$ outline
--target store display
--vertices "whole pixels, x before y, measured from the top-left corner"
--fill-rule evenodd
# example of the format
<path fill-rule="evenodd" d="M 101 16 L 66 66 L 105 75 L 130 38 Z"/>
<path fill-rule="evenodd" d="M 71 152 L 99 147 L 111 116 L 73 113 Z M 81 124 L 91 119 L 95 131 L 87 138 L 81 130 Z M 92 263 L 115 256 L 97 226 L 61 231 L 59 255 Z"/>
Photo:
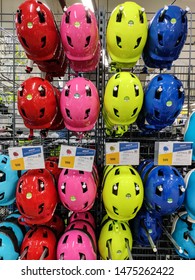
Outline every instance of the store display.
<path fill-rule="evenodd" d="M 99 8 L 104 4 L 99 3 L 94 11 L 80 3 L 68 5 L 59 13 L 55 14 L 49 6 L 39 0 L 27 0 L 19 5 L 14 15 L 2 15 L 2 22 L 0 48 L 2 63 L 2 70 L 0 74 L 0 205 L 0 260 L 96 260 L 195 259 L 194 250 L 194 202 L 193 198 L 194 158 L 187 165 L 182 162 L 182 158 L 189 158 L 190 149 L 185 148 L 174 153 L 174 163 L 177 167 L 167 164 L 173 156 L 165 145 L 163 152 L 166 156 L 162 160 L 163 166 L 153 160 L 157 152 L 157 142 L 194 142 L 193 127 L 194 90 L 193 79 L 193 37 L 194 13 L 173 4 L 155 11 L 151 10 L 161 4 L 156 2 L 154 6 L 145 2 L 147 10 L 137 3 L 129 1 L 115 5 L 113 1 L 107 1 L 106 10 Z M 20 146 L 27 146 L 26 151 L 36 146 L 41 146 L 43 153 L 40 157 L 46 168 L 12 171 L 12 167 L 20 169 L 20 160 L 26 158 Z M 12 147 L 18 161 L 12 162 L 7 155 Z M 130 143 L 137 144 L 136 149 L 131 146 L 128 151 L 124 148 Z M 109 145 L 110 153 L 108 163 L 106 151 Z M 126 164 L 121 165 L 121 153 Z M 33 156 L 39 159 L 40 154 Z"/>

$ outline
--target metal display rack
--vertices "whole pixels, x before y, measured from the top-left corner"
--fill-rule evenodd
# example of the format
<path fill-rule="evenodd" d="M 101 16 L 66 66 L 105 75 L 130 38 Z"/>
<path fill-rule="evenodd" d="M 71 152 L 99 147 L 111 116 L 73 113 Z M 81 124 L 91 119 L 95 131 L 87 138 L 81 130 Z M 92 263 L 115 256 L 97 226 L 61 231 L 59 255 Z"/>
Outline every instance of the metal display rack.
<path fill-rule="evenodd" d="M 62 131 L 50 132 L 46 138 L 42 138 L 37 130 L 35 133 L 36 137 L 31 141 L 27 141 L 29 130 L 25 127 L 17 109 L 17 91 L 21 83 L 30 76 L 42 76 L 39 70 L 35 65 L 31 74 L 27 74 L 25 71 L 27 60 L 26 56 L 15 34 L 15 14 L 1 14 L 0 39 L 0 153 L 8 153 L 8 147 L 30 145 L 43 145 L 43 148 L 45 157 L 52 155 L 59 155 L 59 149 L 61 144 L 76 145 L 93 148 L 96 150 L 96 163 L 98 167 L 99 174 L 101 179 L 104 166 L 105 150 L 105 143 L 115 141 L 135 141 L 140 142 L 140 159 L 152 158 L 154 154 L 154 145 L 155 141 L 183 141 L 183 129 L 185 121 L 193 109 L 191 104 L 195 101 L 195 13 L 188 12 L 188 36 L 184 47 L 180 57 L 167 72 L 175 75 L 182 81 L 185 91 L 185 110 L 179 118 L 183 119 L 182 125 L 177 124 L 167 128 L 160 132 L 149 136 L 143 135 L 134 124 L 130 126 L 129 131 L 121 138 L 108 137 L 105 133 L 103 117 L 101 111 L 96 126 L 83 140 L 79 140 L 69 131 L 65 129 Z M 107 63 L 105 33 L 106 35 L 106 26 L 110 13 L 103 11 L 99 11 L 97 16 L 99 24 L 99 31 L 102 48 L 101 56 L 99 65 L 95 72 L 87 73 L 81 73 L 97 85 L 100 97 L 101 107 L 106 83 L 113 74 Z M 181 259 L 176 253 L 173 245 L 167 237 L 164 232 L 162 238 L 156 243 L 157 253 L 154 253 L 150 247 L 143 247 L 134 243 L 132 253 L 134 259 Z M 144 64 L 141 58 L 137 65 L 132 69 L 125 69 L 131 71 L 137 75 L 144 86 L 150 79 L 154 75 L 161 72 L 157 69 L 149 69 L 148 73 L 143 73 Z M 101 221 L 105 212 L 101 198 L 101 186 L 99 187 L 97 200 L 92 210 L 95 214 L 97 225 L 97 238 L 99 233 Z M 61 90 L 65 82 L 74 74 L 68 67 L 64 77 L 58 79 L 54 77 L 53 84 Z M 8 207 L 0 207 L 0 220 L 13 210 L 14 206 Z M 173 216 L 164 218 L 164 225 L 170 233 Z M 183 175 L 194 165 L 190 166 L 178 167 L 181 171 Z M 155 12 L 146 12 L 149 20 Z M 60 19 L 61 15 L 55 15 L 58 22 Z M 65 210 L 64 215 L 68 215 Z M 59 210 L 64 212 L 64 209 Z"/>

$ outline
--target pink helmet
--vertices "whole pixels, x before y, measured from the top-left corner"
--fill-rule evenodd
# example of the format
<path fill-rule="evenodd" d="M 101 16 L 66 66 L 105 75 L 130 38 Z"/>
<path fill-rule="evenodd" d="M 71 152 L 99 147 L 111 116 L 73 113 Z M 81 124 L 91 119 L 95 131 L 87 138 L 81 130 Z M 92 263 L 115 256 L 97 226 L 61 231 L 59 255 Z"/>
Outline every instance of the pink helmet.
<path fill-rule="evenodd" d="M 98 26 L 97 23 L 96 18 L 93 12 L 80 3 L 76 3 L 65 9 L 64 13 L 62 17 L 60 28 L 60 32 L 63 45 L 67 56 L 69 60 L 89 60 L 93 58 L 97 48 L 99 40 Z"/>
<path fill-rule="evenodd" d="M 61 202 L 64 206 L 66 208 L 74 212 L 83 212 L 87 211 L 91 209 L 95 201 L 97 193 L 97 186 L 94 179 L 92 172 L 80 171 L 78 170 L 62 169 L 58 181 L 58 191 Z"/>
<path fill-rule="evenodd" d="M 91 212 L 87 211 L 83 212 L 73 212 L 69 218 L 69 223 L 71 223 L 75 221 L 80 220 L 86 221 L 91 224 L 94 229 L 96 228 L 95 220 L 94 217 Z"/>
<path fill-rule="evenodd" d="M 81 77 L 76 77 L 66 83 L 62 91 L 60 101 L 60 107 L 64 122 L 67 129 L 72 131 L 81 132 L 92 130 L 95 125 L 97 120 L 99 116 L 100 108 L 100 101 L 97 89 L 95 85 L 89 80 L 85 78 Z"/>
<path fill-rule="evenodd" d="M 92 239 L 90 235 L 86 232 L 80 229 L 70 229 L 72 230 L 67 230 L 60 238 L 57 245 L 57 260 L 96 260 L 97 256 L 94 244 Z"/>
<path fill-rule="evenodd" d="M 95 248 L 97 249 L 97 244 L 96 237 L 94 229 L 90 223 L 86 221 L 82 220 L 78 220 L 74 221 L 67 225 L 66 229 L 65 231 L 73 229 L 80 229 L 88 233 L 91 237 L 94 243 Z"/>
<path fill-rule="evenodd" d="M 81 61 L 83 60 L 71 60 L 70 63 L 70 67 L 76 72 L 89 72 L 94 71 L 97 67 L 99 63 L 100 59 L 101 49 L 100 41 L 98 45 L 98 46 L 93 58 L 89 60 Z"/>

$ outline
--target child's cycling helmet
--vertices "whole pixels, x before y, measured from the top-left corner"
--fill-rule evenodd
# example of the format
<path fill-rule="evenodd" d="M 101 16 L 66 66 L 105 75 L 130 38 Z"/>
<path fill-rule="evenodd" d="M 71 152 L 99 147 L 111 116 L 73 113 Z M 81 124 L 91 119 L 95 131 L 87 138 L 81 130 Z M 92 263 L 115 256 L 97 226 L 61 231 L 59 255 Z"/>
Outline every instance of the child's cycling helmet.
<path fill-rule="evenodd" d="M 3 226 L 1 227 L 0 228 L 0 260 L 17 260 L 19 256 L 20 248 L 17 238 L 12 228 L 10 227 Z"/>
<path fill-rule="evenodd" d="M 52 59 L 60 42 L 60 37 L 54 17 L 50 9 L 45 4 L 40 1 L 36 0 L 26 0 L 19 6 L 16 15 L 15 22 L 17 35 L 20 42 L 23 47 L 28 58 L 32 60 L 47 60 Z"/>
<path fill-rule="evenodd" d="M 61 112 L 64 119 L 65 126 L 69 130 L 79 132 L 92 130 L 95 125 L 97 120 L 99 116 L 100 108 L 100 102 L 98 92 L 96 86 L 89 80 L 82 77 L 76 77 L 66 83 L 63 89 L 61 94 L 60 105 Z"/>
<path fill-rule="evenodd" d="M 142 205 L 143 201 L 144 193 L 143 184 L 140 176 L 136 169 L 129 165 L 122 165 L 120 166 L 115 166 L 108 172 L 104 181 L 102 193 L 103 201 L 105 208 L 107 213 L 110 218 L 122 221 L 129 220 L 135 217 L 137 213 L 140 209 Z"/>
<path fill-rule="evenodd" d="M 175 120 L 181 111 L 184 103 L 184 89 L 182 83 L 178 78 L 173 75 L 169 74 L 158 74 L 149 82 L 144 91 L 145 93 L 144 97 L 144 101 L 142 109 L 137 119 L 137 124 L 140 129 L 144 131 L 158 131 L 168 126 L 172 125 Z"/>
<path fill-rule="evenodd" d="M 113 65 L 119 66 L 119 68 L 127 66 L 132 67 L 136 64 L 139 59 L 141 55 L 147 39 L 148 27 L 147 19 L 146 14 L 143 8 L 134 2 L 129 1 L 118 5 L 112 12 L 109 19 L 106 31 L 106 35 L 107 51 Z"/>

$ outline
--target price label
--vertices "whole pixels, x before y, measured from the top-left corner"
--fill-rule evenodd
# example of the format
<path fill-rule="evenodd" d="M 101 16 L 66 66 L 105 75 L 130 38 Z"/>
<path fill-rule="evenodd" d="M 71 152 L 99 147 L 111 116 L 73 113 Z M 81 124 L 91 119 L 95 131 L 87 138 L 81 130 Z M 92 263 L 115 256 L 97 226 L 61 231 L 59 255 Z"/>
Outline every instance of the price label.
<path fill-rule="evenodd" d="M 27 146 L 23 147 L 16 147 L 8 148 L 8 152 L 10 157 L 11 164 L 11 168 L 14 170 L 25 170 L 34 169 L 45 168 L 45 165 L 43 151 L 43 147 L 41 146 L 31 146 L 25 147 Z"/>
<path fill-rule="evenodd" d="M 59 161 L 59 167 L 62 168 L 72 169 L 86 171 L 90 172 L 92 171 L 93 163 L 94 163 L 95 151 L 94 149 L 90 149 L 79 147 L 70 146 L 66 145 L 61 145 Z"/>

